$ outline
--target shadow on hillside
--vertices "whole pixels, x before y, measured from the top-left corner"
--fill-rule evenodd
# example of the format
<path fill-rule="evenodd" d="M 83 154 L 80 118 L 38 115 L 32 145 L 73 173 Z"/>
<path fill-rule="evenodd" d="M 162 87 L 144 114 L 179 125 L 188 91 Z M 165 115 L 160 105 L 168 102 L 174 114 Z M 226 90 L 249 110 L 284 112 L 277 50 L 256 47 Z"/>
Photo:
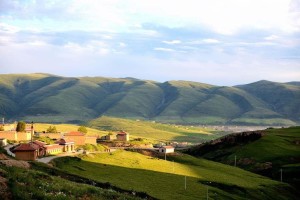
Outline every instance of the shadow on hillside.
<path fill-rule="evenodd" d="M 55 165 L 59 168 L 68 173 L 76 176 L 88 178 L 97 182 L 104 183 L 122 188 L 122 189 L 136 191 L 145 192 L 151 196 L 160 199 L 202 199 L 206 198 L 207 192 L 207 188 L 209 188 L 209 197 L 215 199 L 229 199 L 241 197 L 249 199 L 267 199 L 271 198 L 278 199 L 281 194 L 290 198 L 288 199 L 296 199 L 296 196 L 287 188 L 270 188 L 270 186 L 263 186 L 259 188 L 259 194 L 256 189 L 250 188 L 243 188 L 233 184 L 227 184 L 215 182 L 208 182 L 208 180 L 191 177 L 186 177 L 186 190 L 185 187 L 185 176 L 181 175 L 172 174 L 172 169 L 170 169 L 170 173 L 165 173 L 154 171 L 130 168 L 104 164 L 85 161 L 78 158 L 67 158 L 60 158 L 55 160 Z"/>

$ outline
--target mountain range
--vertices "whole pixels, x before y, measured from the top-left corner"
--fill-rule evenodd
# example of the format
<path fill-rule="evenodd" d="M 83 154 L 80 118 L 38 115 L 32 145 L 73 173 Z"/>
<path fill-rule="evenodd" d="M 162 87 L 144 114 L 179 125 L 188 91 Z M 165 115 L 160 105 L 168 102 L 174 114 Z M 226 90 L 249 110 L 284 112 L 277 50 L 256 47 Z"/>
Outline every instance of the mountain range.
<path fill-rule="evenodd" d="M 83 123 L 97 118 L 101 116 L 109 116 L 125 118 L 158 121 L 166 123 L 197 124 L 223 124 L 246 125 L 294 125 L 300 123 L 300 82 L 277 83 L 263 80 L 249 84 L 230 87 L 220 86 L 188 81 L 168 81 L 163 83 L 147 80 L 142 80 L 131 78 L 80 77 L 64 77 L 47 74 L 1 74 L 0 79 L 0 116 L 10 121 L 17 120 L 58 123 Z"/>

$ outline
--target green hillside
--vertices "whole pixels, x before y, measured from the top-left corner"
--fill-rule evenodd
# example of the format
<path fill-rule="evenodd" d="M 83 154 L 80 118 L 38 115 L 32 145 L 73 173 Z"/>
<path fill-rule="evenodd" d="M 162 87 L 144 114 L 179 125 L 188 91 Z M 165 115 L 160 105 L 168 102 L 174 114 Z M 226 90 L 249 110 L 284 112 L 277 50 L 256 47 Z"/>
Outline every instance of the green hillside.
<path fill-rule="evenodd" d="M 99 200 L 120 200 L 129 199 L 133 200 L 144 199 L 154 199 L 145 193 L 139 193 L 135 192 L 135 195 L 132 194 L 133 190 L 125 190 L 106 183 L 99 183 L 91 180 L 67 173 L 43 163 L 14 160 L 6 155 L 6 151 L 0 146 L 0 200 L 9 200 L 14 199 L 23 200 L 42 199 L 55 200 L 59 199 L 62 200 L 76 200 L 80 199 Z"/>
<path fill-rule="evenodd" d="M 170 81 L 162 83 L 152 81 L 129 78 L 78 77 L 77 78 L 63 77 L 46 74 L 6 74 L 0 76 L 0 116 L 12 121 L 21 119 L 31 121 L 53 123 L 82 123 L 99 117 L 103 115 L 122 118 L 153 120 L 168 123 L 191 124 L 226 124 L 249 125 L 294 125 L 300 122 L 300 87 L 298 82 L 285 83 L 277 83 L 265 81 L 261 81 L 251 84 L 233 87 L 221 87 L 201 83 L 184 81 Z"/>
<path fill-rule="evenodd" d="M 198 159 L 190 156 L 184 155 L 168 157 L 168 161 L 150 157 L 138 153 L 123 151 L 117 151 L 111 154 L 97 154 L 82 156 L 81 160 L 69 158 L 59 158 L 54 160 L 55 166 L 67 172 L 101 182 L 108 182 L 116 186 L 129 190 L 143 191 L 152 196 L 159 199 L 206 199 L 208 193 L 209 199 L 296 199 L 297 197 L 294 190 L 287 184 L 278 182 L 240 169 L 203 159 Z M 186 190 L 185 187 L 185 176 L 186 178 Z"/>
<path fill-rule="evenodd" d="M 254 141 L 249 140 L 242 143 L 238 142 L 234 143 L 229 143 L 239 136 L 235 134 L 226 136 L 226 140 L 219 139 L 203 145 L 192 147 L 187 153 L 228 164 L 234 165 L 235 155 L 237 159 L 237 166 L 251 171 L 265 175 L 277 180 L 280 180 L 280 169 L 283 169 L 283 181 L 288 182 L 300 188 L 300 152 L 299 148 L 300 140 L 300 127 L 289 127 L 291 128 L 273 129 L 268 129 L 260 132 L 264 135 L 262 137 L 258 138 Z"/>
<path fill-rule="evenodd" d="M 185 142 L 198 143 L 220 137 L 226 133 L 214 131 L 214 130 L 206 128 L 202 128 L 195 126 L 188 126 L 170 125 L 153 122 L 138 120 L 134 120 L 118 118 L 108 117 L 104 116 L 99 118 L 98 118 L 89 122 L 87 126 L 93 127 L 92 128 L 104 131 L 113 132 L 123 130 L 127 132 L 131 135 L 135 137 L 140 137 L 149 139 L 153 140 L 166 141 L 172 141 Z"/>

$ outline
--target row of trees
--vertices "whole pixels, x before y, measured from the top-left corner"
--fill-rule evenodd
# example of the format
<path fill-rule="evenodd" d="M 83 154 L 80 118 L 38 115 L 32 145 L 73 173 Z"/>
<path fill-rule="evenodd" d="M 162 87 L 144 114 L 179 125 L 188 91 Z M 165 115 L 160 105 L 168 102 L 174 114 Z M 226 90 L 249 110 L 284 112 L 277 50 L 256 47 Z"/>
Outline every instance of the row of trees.
<path fill-rule="evenodd" d="M 19 132 L 25 132 L 26 128 L 26 123 L 23 121 L 19 121 L 17 124 L 16 131 Z M 58 132 L 56 128 L 56 126 L 49 126 L 47 130 L 46 131 L 46 132 L 51 133 L 56 133 Z M 86 133 L 88 132 L 87 128 L 84 126 L 80 126 L 78 129 L 79 132 Z M 1 132 L 2 128 L 4 131 L 4 129 L 1 125 L 0 130 Z"/>
<path fill-rule="evenodd" d="M 46 131 L 46 132 L 51 133 L 57 133 L 57 130 L 55 126 L 49 126 L 49 127 Z M 80 126 L 78 129 L 79 132 L 86 133 L 88 132 L 86 127 L 84 126 Z"/>

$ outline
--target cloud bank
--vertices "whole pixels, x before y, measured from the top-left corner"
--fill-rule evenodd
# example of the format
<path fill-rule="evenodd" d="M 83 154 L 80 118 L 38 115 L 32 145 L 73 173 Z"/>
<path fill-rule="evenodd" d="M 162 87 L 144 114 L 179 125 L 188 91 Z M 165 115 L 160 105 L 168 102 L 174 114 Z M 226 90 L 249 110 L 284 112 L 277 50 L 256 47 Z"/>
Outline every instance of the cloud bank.
<path fill-rule="evenodd" d="M 0 73 L 20 73 L 43 72 L 69 76 L 90 76 L 133 77 L 160 81 L 173 80 L 189 80 L 222 85 L 229 85 L 240 84 L 265 79 L 282 82 L 300 79 L 300 5 L 298 0 L 276 0 L 229 0 L 225 1 L 217 0 L 206 1 L 198 0 L 172 1 L 105 0 L 75 1 L 70 0 L 62 1 L 51 0 L 47 1 L 14 1 L 2 0 L 0 4 Z"/>

